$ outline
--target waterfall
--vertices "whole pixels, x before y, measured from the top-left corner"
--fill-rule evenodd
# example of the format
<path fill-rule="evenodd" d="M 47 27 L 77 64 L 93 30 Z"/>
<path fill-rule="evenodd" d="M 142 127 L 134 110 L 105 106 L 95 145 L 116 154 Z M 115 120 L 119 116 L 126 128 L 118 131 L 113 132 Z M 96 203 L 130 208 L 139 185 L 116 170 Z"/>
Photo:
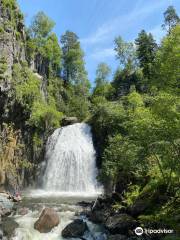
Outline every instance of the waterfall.
<path fill-rule="evenodd" d="M 44 189 L 48 191 L 71 192 L 75 192 L 92 193 L 97 192 L 98 184 L 96 179 L 97 175 L 96 160 L 96 153 L 94 148 L 92 139 L 91 128 L 88 124 L 82 123 L 75 124 L 60 128 L 55 131 L 49 138 L 47 143 L 46 152 L 47 165 L 43 179 L 43 183 Z"/>

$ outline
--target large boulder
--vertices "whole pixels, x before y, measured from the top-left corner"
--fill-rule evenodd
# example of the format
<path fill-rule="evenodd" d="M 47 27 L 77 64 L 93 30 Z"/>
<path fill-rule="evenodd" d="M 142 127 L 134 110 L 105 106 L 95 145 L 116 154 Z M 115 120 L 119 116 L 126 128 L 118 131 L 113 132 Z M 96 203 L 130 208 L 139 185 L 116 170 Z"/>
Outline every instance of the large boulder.
<path fill-rule="evenodd" d="M 75 220 L 64 228 L 62 232 L 62 237 L 67 238 L 79 238 L 83 236 L 86 231 L 87 230 L 88 230 L 87 224 L 82 220 L 78 219 Z"/>
<path fill-rule="evenodd" d="M 126 214 L 119 214 L 115 215 L 108 217 L 107 222 L 106 220 L 105 226 L 109 231 L 110 233 L 115 234 L 123 234 L 127 235 L 130 230 L 134 230 L 137 225 L 137 224 L 136 220 L 132 217 Z"/>
<path fill-rule="evenodd" d="M 101 224 L 99 223 L 104 223 L 106 221 L 108 213 L 103 210 L 95 210 L 97 211 L 92 211 L 89 215 L 89 220 L 94 223 Z"/>
<path fill-rule="evenodd" d="M 152 204 L 151 200 L 147 198 L 148 199 L 144 199 L 138 198 L 130 208 L 129 206 L 129 211 L 132 216 L 135 217 L 136 217 L 142 214 L 148 209 L 152 206 Z"/>
<path fill-rule="evenodd" d="M 62 120 L 62 125 L 65 126 L 74 124 L 79 122 L 77 118 L 78 117 L 64 117 Z"/>
<path fill-rule="evenodd" d="M 59 217 L 57 213 L 54 209 L 50 208 L 45 208 L 42 212 L 38 220 L 35 222 L 34 227 L 37 230 L 41 233 L 46 233 L 50 232 L 53 228 L 57 226 L 59 223 L 60 222 Z"/>

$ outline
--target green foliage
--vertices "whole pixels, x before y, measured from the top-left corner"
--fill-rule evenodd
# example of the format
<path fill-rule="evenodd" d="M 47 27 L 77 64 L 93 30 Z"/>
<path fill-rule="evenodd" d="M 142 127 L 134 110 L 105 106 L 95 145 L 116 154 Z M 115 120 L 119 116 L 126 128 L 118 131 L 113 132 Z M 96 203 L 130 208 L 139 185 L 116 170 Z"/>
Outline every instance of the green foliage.
<path fill-rule="evenodd" d="M 108 83 L 108 79 L 109 75 L 111 72 L 111 70 L 109 66 L 105 63 L 100 63 L 97 68 L 96 73 L 96 80 L 95 78 L 96 88 L 97 88 L 104 85 L 104 84 Z"/>
<path fill-rule="evenodd" d="M 55 24 L 49 17 L 45 15 L 45 13 L 41 11 L 42 12 L 38 12 L 34 18 L 31 25 L 30 30 L 34 38 L 43 38 L 47 37 L 52 30 L 55 25 Z"/>
<path fill-rule="evenodd" d="M 27 110 L 30 110 L 34 101 L 37 100 L 41 99 L 40 86 L 40 79 L 33 73 L 31 71 L 27 66 L 22 67 L 18 64 L 15 64 L 13 68 L 13 83 L 15 91 L 15 97 L 19 103 L 20 102 L 23 106 L 25 106 Z"/>
<path fill-rule="evenodd" d="M 120 36 L 115 39 L 115 50 L 117 53 L 117 59 L 119 59 L 121 65 L 125 68 L 130 70 L 130 71 L 134 69 L 136 66 L 136 52 L 133 43 L 129 42 L 125 42 Z"/>
<path fill-rule="evenodd" d="M 29 122 L 30 125 L 34 126 L 40 130 L 45 131 L 43 130 L 48 130 L 57 128 L 61 125 L 60 124 L 62 117 L 62 113 L 58 112 L 55 107 L 55 106 L 48 104 L 42 101 L 43 102 L 36 102 L 36 101 L 33 103 L 31 116 L 28 122 Z"/>
<path fill-rule="evenodd" d="M 83 121 L 88 119 L 89 115 L 89 109 L 90 103 L 88 99 L 87 92 L 87 90 L 82 88 L 81 84 L 80 86 L 67 85 L 69 86 L 65 88 L 67 89 L 63 89 L 62 95 L 64 100 L 60 102 L 60 108 L 63 109 L 64 114 L 67 116 L 76 116 L 79 120 Z"/>
<path fill-rule="evenodd" d="M 177 13 L 176 12 L 175 8 L 173 6 L 169 6 L 165 12 L 164 13 L 164 24 L 162 25 L 163 29 L 166 29 L 170 35 L 170 33 L 172 28 L 174 28 L 179 22 L 180 24 L 180 19 Z"/>
<path fill-rule="evenodd" d="M 137 54 L 139 62 L 144 74 L 144 77 L 149 79 L 152 75 L 152 71 L 156 53 L 157 45 L 151 33 L 149 34 L 147 34 L 143 29 L 139 34 L 137 39 L 135 40 L 137 47 Z"/>
<path fill-rule="evenodd" d="M 1 57 L 0 60 L 0 79 L 3 79 L 4 77 L 4 75 L 7 69 L 7 62 L 5 57 Z"/>
<path fill-rule="evenodd" d="M 61 37 L 61 41 L 63 54 L 63 71 L 64 79 L 67 83 L 76 84 L 74 85 L 79 84 L 79 82 L 87 81 L 87 74 L 85 70 L 84 64 L 84 54 L 80 46 L 80 43 L 76 34 L 72 32 L 68 31 L 66 31 L 64 35 Z"/>
<path fill-rule="evenodd" d="M 130 73 L 128 69 L 122 69 L 124 70 L 118 69 L 115 73 L 114 78 L 112 82 L 112 85 L 114 89 L 114 95 L 115 99 L 128 94 L 129 93 L 130 93 L 132 87 L 134 87 L 140 92 L 142 92 L 144 87 L 144 81 L 143 74 L 141 70 L 142 69 L 137 68 L 133 73 L 131 71 Z"/>
<path fill-rule="evenodd" d="M 30 27 L 27 32 L 28 37 L 27 44 L 27 52 L 29 60 L 29 65 L 33 60 L 35 63 L 35 67 L 38 73 L 44 76 L 49 77 L 55 77 L 60 74 L 62 53 L 56 34 L 51 32 L 54 26 L 54 24 L 52 20 L 42 12 L 39 12 L 34 18 Z"/>
<path fill-rule="evenodd" d="M 161 47 L 158 51 L 157 54 L 155 71 L 155 75 L 151 83 L 161 89 L 174 92 L 174 91 L 178 91 L 179 86 L 180 66 L 180 25 L 177 25 L 171 32 L 168 36 L 163 39 Z"/>
<path fill-rule="evenodd" d="M 138 166 L 137 161 L 138 163 L 138 155 L 141 148 L 134 143 L 134 142 L 127 138 L 123 138 L 120 134 L 118 134 L 113 137 L 110 138 L 107 146 L 104 152 L 103 157 L 103 172 L 105 172 L 105 175 L 111 178 L 115 184 L 117 182 L 119 174 L 122 172 L 125 172 L 127 177 L 127 175 L 132 173 Z"/>
<path fill-rule="evenodd" d="M 10 7 L 12 9 L 16 7 L 16 0 L 2 0 L 2 5 L 5 7 Z"/>
<path fill-rule="evenodd" d="M 2 28 L 4 30 L 0 32 L 4 32 L 8 31 L 8 33 L 10 29 L 15 31 L 17 38 L 17 40 L 20 40 L 21 34 L 22 34 L 21 29 L 19 26 L 21 26 L 23 22 L 24 18 L 23 14 L 22 14 L 18 8 L 17 1 L 15 0 L 2 0 L 2 8 L 1 10 L 6 17 L 7 15 L 7 20 L 5 21 L 3 21 Z"/>
<path fill-rule="evenodd" d="M 40 90 L 41 80 L 40 78 L 39 78 L 33 73 L 31 71 L 27 66 L 22 67 L 18 64 L 17 63 L 14 67 L 13 73 L 15 96 L 16 100 L 24 107 L 24 111 L 29 113 L 30 118 L 26 121 L 30 126 L 35 127 L 40 131 L 48 131 L 52 128 L 56 128 L 60 126 L 61 116 L 62 118 L 62 113 L 58 111 L 56 106 L 55 99 L 53 95 L 53 92 L 49 92 L 49 97 L 48 102 L 45 101 L 42 94 Z"/>
<path fill-rule="evenodd" d="M 124 203 L 128 206 L 132 206 L 136 199 L 139 197 L 140 193 L 140 186 L 138 185 L 130 185 L 124 195 Z"/>
<path fill-rule="evenodd" d="M 115 90 L 111 84 L 107 83 L 105 84 L 98 86 L 100 87 L 95 87 L 94 91 L 93 92 L 92 99 L 94 102 L 94 98 L 99 97 L 97 96 L 102 96 L 106 98 L 107 99 L 112 99 L 114 95 L 115 91 Z"/>

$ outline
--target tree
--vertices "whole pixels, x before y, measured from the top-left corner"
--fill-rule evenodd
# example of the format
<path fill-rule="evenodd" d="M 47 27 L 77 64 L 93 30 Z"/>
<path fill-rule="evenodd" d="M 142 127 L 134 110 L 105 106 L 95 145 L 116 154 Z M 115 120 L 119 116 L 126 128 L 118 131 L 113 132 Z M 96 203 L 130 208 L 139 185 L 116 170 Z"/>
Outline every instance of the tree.
<path fill-rule="evenodd" d="M 59 75 L 60 73 L 61 63 L 62 51 L 58 42 L 58 39 L 55 33 L 51 33 L 47 38 L 44 44 L 41 49 L 41 53 L 44 58 L 48 61 L 49 69 L 49 74 L 51 74 L 54 76 Z"/>
<path fill-rule="evenodd" d="M 137 46 L 137 54 L 139 61 L 141 69 L 142 68 L 144 76 L 145 77 L 148 79 L 152 76 L 152 70 L 156 54 L 157 46 L 157 45 L 151 33 L 149 34 L 146 33 L 145 30 L 142 30 L 139 34 L 137 40 L 136 38 L 135 42 Z"/>
<path fill-rule="evenodd" d="M 77 84 L 83 79 L 87 78 L 87 74 L 85 70 L 84 63 L 84 58 L 83 60 L 84 54 L 80 46 L 80 41 L 79 43 L 78 37 L 75 33 L 68 31 L 66 31 L 64 35 L 61 37 L 61 41 L 63 54 L 63 75 L 65 82 L 70 83 Z"/>
<path fill-rule="evenodd" d="M 60 46 L 58 42 L 58 39 L 55 33 L 52 33 L 52 30 L 55 24 L 54 23 L 51 19 L 42 12 L 38 12 L 33 19 L 32 23 L 29 29 L 29 34 L 27 44 L 27 51 L 29 62 L 30 63 L 34 62 L 35 69 L 36 69 L 39 74 L 44 76 L 49 77 L 52 75 L 55 76 L 60 74 L 61 60 L 62 53 L 61 50 Z"/>
<path fill-rule="evenodd" d="M 180 25 L 178 25 L 172 29 L 170 34 L 166 37 L 163 39 L 162 44 L 157 53 L 157 55 L 155 67 L 155 75 L 153 79 L 152 80 L 152 84 L 159 88 L 160 89 L 167 90 L 165 91 L 179 92 L 179 88 L 180 64 L 180 54 L 179 56 L 180 48 Z"/>
<path fill-rule="evenodd" d="M 97 68 L 96 73 L 96 80 L 95 78 L 96 87 L 98 87 L 103 85 L 107 83 L 108 82 L 108 78 L 111 72 L 111 70 L 109 66 L 105 63 L 100 63 Z"/>
<path fill-rule="evenodd" d="M 173 6 L 169 6 L 165 12 L 164 13 L 164 24 L 162 25 L 163 29 L 166 29 L 168 33 L 169 35 L 170 33 L 172 28 L 176 26 L 179 22 L 180 24 L 180 19 Z"/>
<path fill-rule="evenodd" d="M 135 48 L 133 44 L 134 43 L 129 42 L 125 42 L 120 36 L 115 39 L 115 50 L 117 54 L 117 59 L 121 60 L 120 61 L 120 63 L 123 67 L 131 70 L 135 68 L 136 64 L 136 59 Z"/>
<path fill-rule="evenodd" d="M 46 16 L 44 12 L 41 11 L 37 13 L 34 17 L 30 27 L 30 31 L 34 38 L 41 37 L 47 37 L 52 30 L 55 25 L 55 23 L 47 16 Z"/>

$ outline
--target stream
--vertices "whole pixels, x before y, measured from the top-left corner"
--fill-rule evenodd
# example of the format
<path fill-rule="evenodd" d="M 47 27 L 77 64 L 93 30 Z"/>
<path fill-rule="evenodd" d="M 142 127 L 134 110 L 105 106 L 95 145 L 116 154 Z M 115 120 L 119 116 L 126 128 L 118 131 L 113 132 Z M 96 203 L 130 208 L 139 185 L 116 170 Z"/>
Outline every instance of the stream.
<path fill-rule="evenodd" d="M 75 239 L 78 240 L 84 239 L 85 240 L 106 240 L 106 235 L 104 234 L 104 230 L 101 226 L 91 223 L 86 217 L 83 213 L 89 209 L 89 206 L 81 206 L 84 204 L 79 204 L 80 202 L 87 203 L 95 200 L 95 196 L 82 196 L 70 194 L 68 195 L 67 193 L 63 195 L 56 194 L 47 196 L 48 194 L 45 192 L 36 190 L 36 191 L 28 193 L 23 193 L 24 197 L 22 202 L 18 204 L 17 209 L 25 208 L 29 209 L 27 214 L 23 216 L 18 214 L 14 216 L 14 219 L 19 225 L 15 232 L 15 236 L 11 240 L 60 240 L 65 239 L 61 235 L 61 231 L 71 222 L 75 219 L 83 219 L 87 224 L 88 230 L 82 238 L 71 238 L 71 240 Z M 41 212 L 44 207 L 48 207 L 53 208 L 57 211 L 60 219 L 60 224 L 56 227 L 49 233 L 41 233 L 34 229 L 34 224 L 39 217 Z"/>

